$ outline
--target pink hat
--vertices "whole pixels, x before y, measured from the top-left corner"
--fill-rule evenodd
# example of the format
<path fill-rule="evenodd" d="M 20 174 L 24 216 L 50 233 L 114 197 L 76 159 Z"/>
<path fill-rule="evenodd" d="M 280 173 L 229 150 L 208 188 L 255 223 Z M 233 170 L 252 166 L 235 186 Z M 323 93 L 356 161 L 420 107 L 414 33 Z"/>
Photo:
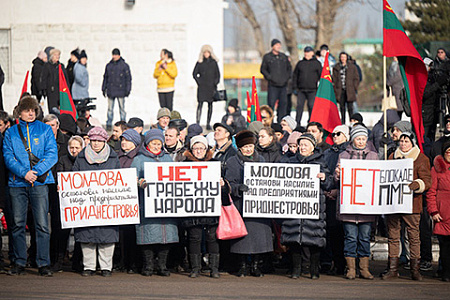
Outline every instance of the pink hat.
<path fill-rule="evenodd" d="M 101 141 L 106 142 L 108 138 L 108 135 L 105 129 L 99 126 L 96 126 L 89 130 L 88 135 L 89 139 L 92 140 Z"/>
<path fill-rule="evenodd" d="M 298 140 L 302 134 L 303 133 L 301 133 L 297 131 L 293 131 L 289 136 L 287 140 L 287 144 L 297 144 Z"/>

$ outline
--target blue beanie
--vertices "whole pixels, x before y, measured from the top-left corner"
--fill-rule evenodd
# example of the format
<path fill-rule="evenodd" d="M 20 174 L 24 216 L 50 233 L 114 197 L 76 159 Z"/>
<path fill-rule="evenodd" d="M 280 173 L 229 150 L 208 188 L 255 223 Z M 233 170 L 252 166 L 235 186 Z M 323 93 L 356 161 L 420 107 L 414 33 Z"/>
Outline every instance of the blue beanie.
<path fill-rule="evenodd" d="M 128 129 L 122 133 L 121 138 L 125 138 L 127 140 L 131 142 L 136 146 L 138 146 L 140 145 L 142 140 L 140 135 L 136 130 L 132 129 Z"/>
<path fill-rule="evenodd" d="M 160 140 L 163 145 L 165 141 L 165 139 L 164 134 L 162 130 L 158 129 L 152 129 L 148 131 L 145 136 L 145 145 L 147 145 L 153 140 Z"/>

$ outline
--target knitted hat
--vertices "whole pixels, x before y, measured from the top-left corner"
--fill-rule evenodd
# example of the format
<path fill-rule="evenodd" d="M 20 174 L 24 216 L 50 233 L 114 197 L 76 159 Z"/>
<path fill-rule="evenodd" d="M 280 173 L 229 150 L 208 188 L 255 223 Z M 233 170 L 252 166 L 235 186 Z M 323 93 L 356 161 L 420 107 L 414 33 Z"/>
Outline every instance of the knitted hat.
<path fill-rule="evenodd" d="M 256 136 L 251 131 L 247 130 L 243 130 L 236 134 L 235 139 L 237 147 L 240 148 L 248 144 L 256 144 L 257 140 Z"/>
<path fill-rule="evenodd" d="M 276 44 L 280 43 L 281 45 L 281 41 L 277 39 L 273 39 L 271 42 L 271 47 L 272 47 Z"/>
<path fill-rule="evenodd" d="M 220 123 L 216 123 L 213 125 L 213 129 L 216 130 L 217 127 L 221 127 L 228 131 L 230 134 L 231 137 L 234 133 L 234 130 L 229 126 L 226 124 Z"/>
<path fill-rule="evenodd" d="M 120 55 L 120 50 L 118 48 L 114 48 L 112 51 L 112 55 Z"/>
<path fill-rule="evenodd" d="M 191 124 L 188 128 L 188 132 L 187 136 L 190 138 L 194 136 L 202 134 L 203 130 L 202 128 L 199 124 L 193 123 L 195 124 Z"/>
<path fill-rule="evenodd" d="M 94 126 L 96 127 L 91 128 L 88 133 L 88 136 L 90 140 L 101 141 L 106 142 L 108 138 L 108 135 L 106 131 L 103 127 L 98 126 Z"/>
<path fill-rule="evenodd" d="M 363 121 L 363 118 L 361 114 L 359 113 L 354 113 L 350 118 L 351 121 L 352 119 L 358 121 L 360 123 L 364 122 Z"/>
<path fill-rule="evenodd" d="M 283 131 L 282 126 L 278 123 L 273 123 L 272 122 L 271 127 L 275 132 L 283 133 Z"/>
<path fill-rule="evenodd" d="M 406 121 L 397 121 L 393 126 L 393 127 L 397 127 L 399 131 L 403 133 L 404 132 L 410 132 L 412 131 L 412 127 L 410 122 Z"/>
<path fill-rule="evenodd" d="M 400 138 L 403 137 L 408 137 L 413 145 L 414 147 L 415 143 L 415 137 L 414 133 L 407 131 L 401 133 Z"/>
<path fill-rule="evenodd" d="M 79 56 L 79 59 L 83 58 L 87 58 L 87 54 L 86 54 L 85 50 L 82 50 Z"/>
<path fill-rule="evenodd" d="M 190 141 L 190 149 L 192 149 L 194 145 L 194 144 L 199 143 L 203 144 L 207 149 L 208 147 L 208 142 L 206 138 L 202 135 L 199 135 L 192 137 Z"/>
<path fill-rule="evenodd" d="M 448 141 L 444 142 L 441 149 L 442 149 L 442 156 L 444 155 L 448 148 L 449 150 L 450 146 L 450 140 L 446 140 Z"/>
<path fill-rule="evenodd" d="M 36 99 L 31 96 L 24 96 L 19 102 L 19 103 L 16 110 L 15 108 L 15 113 L 16 111 L 17 115 L 16 117 L 18 117 L 22 111 L 31 109 L 35 110 L 36 116 L 39 114 L 39 105 Z"/>
<path fill-rule="evenodd" d="M 297 131 L 293 131 L 289 136 L 287 140 L 287 144 L 297 144 L 298 140 L 302 134 L 303 133 L 301 133 Z"/>
<path fill-rule="evenodd" d="M 187 124 L 186 120 L 182 119 L 172 119 L 169 123 L 169 128 L 174 127 L 178 128 L 180 131 L 186 128 L 187 128 Z"/>
<path fill-rule="evenodd" d="M 315 149 L 316 145 L 316 140 L 313 135 L 309 133 L 304 133 L 306 134 L 302 134 L 298 139 L 298 143 L 300 143 L 300 140 L 304 139 L 307 140 L 312 143 L 312 144 Z"/>
<path fill-rule="evenodd" d="M 127 124 L 127 127 L 130 128 L 143 127 L 144 125 L 144 123 L 142 119 L 135 117 L 131 118 L 130 118 Z"/>
<path fill-rule="evenodd" d="M 129 141 L 132 142 L 135 146 L 139 146 L 140 145 L 142 140 L 140 135 L 136 130 L 132 129 L 127 129 L 122 133 L 121 138 L 124 138 Z"/>
<path fill-rule="evenodd" d="M 283 119 L 288 125 L 291 129 L 292 130 L 293 130 L 297 127 L 297 123 L 294 118 L 289 115 L 288 115 L 284 117 L 283 117 L 282 121 Z"/>
<path fill-rule="evenodd" d="M 347 141 L 349 141 L 349 128 L 345 125 L 339 125 L 334 128 L 333 133 L 339 132 L 343 133 L 346 138 Z"/>
<path fill-rule="evenodd" d="M 73 55 L 79 59 L 80 57 L 80 52 L 79 48 L 77 48 L 73 50 L 69 53 L 72 55 Z"/>
<path fill-rule="evenodd" d="M 250 123 L 247 129 L 253 133 L 253 134 L 258 135 L 260 130 L 264 127 L 263 123 L 260 121 L 254 121 Z"/>
<path fill-rule="evenodd" d="M 350 137 L 352 142 L 356 137 L 361 136 L 365 136 L 367 139 L 368 135 L 368 129 L 364 126 L 358 125 L 354 125 L 356 126 L 353 126 L 350 132 Z"/>
<path fill-rule="evenodd" d="M 234 98 L 233 99 L 232 98 L 228 104 L 228 106 L 231 106 L 235 108 L 236 110 L 238 106 L 238 99 Z"/>
<path fill-rule="evenodd" d="M 166 116 L 170 118 L 171 114 L 170 110 L 167 108 L 163 107 L 159 109 L 157 115 L 157 119 L 159 120 L 161 118 Z"/>
<path fill-rule="evenodd" d="M 170 114 L 170 118 L 171 120 L 178 119 L 182 119 L 181 116 L 181 114 L 177 111 L 173 110 Z"/>
<path fill-rule="evenodd" d="M 145 135 L 145 145 L 148 145 L 151 141 L 156 140 L 162 141 L 161 142 L 163 145 L 165 140 L 165 139 L 163 131 L 159 129 L 150 129 Z"/>
<path fill-rule="evenodd" d="M 58 117 L 60 124 L 59 128 L 64 131 L 68 132 L 70 135 L 74 135 L 77 131 L 77 125 L 75 121 L 71 115 L 67 114 L 62 114 L 58 116 Z"/>

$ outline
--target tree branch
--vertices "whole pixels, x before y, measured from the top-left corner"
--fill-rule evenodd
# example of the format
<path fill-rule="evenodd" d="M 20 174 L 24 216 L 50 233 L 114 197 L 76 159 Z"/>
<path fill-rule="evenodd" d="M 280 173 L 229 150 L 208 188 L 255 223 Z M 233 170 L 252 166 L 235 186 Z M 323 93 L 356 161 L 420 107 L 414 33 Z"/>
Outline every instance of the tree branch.
<path fill-rule="evenodd" d="M 297 20 L 298 27 L 307 30 L 314 30 L 318 27 L 314 25 L 304 25 L 302 21 L 299 12 L 298 12 L 294 3 L 293 0 L 288 0 L 289 5 Z"/>

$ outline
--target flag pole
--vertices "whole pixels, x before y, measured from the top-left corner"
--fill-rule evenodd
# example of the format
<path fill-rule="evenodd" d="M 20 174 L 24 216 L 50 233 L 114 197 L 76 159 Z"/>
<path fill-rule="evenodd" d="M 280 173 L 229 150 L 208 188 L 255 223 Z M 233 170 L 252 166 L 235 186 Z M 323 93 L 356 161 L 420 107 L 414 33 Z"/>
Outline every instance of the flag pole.
<path fill-rule="evenodd" d="M 383 112 L 384 116 L 384 131 L 386 134 L 387 136 L 387 102 L 387 92 L 386 88 L 387 80 L 386 75 L 387 77 L 386 66 L 386 56 L 383 55 L 383 100 L 382 100 L 384 104 L 384 108 Z M 387 154 L 387 146 L 388 145 L 384 144 L 384 159 L 386 160 L 388 159 Z"/>

